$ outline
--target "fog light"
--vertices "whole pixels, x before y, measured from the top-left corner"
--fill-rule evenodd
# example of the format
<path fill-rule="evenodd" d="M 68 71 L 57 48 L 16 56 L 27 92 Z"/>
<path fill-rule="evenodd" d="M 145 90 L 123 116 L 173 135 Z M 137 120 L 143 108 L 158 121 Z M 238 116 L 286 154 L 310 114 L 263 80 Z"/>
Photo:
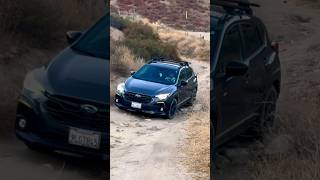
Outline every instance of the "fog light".
<path fill-rule="evenodd" d="M 18 124 L 20 128 L 24 129 L 26 126 L 26 120 L 22 118 L 20 120 L 19 118 Z"/>
<path fill-rule="evenodd" d="M 117 104 L 118 103 L 118 99 L 116 99 Z"/>
<path fill-rule="evenodd" d="M 160 111 L 163 111 L 163 108 L 161 108 Z"/>

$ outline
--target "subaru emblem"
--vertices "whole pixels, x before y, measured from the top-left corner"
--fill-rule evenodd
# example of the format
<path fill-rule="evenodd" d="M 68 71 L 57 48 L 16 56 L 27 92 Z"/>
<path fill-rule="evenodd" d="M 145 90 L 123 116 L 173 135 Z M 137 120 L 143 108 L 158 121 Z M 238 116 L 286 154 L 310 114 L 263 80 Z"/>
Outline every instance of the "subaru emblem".
<path fill-rule="evenodd" d="M 141 98 L 141 95 L 137 94 L 136 93 L 135 97 L 140 98 Z"/>
<path fill-rule="evenodd" d="M 81 104 L 81 110 L 82 110 L 87 113 L 91 114 L 95 114 L 98 110 L 98 108 L 92 105 L 87 104 L 83 104 L 82 106 Z"/>

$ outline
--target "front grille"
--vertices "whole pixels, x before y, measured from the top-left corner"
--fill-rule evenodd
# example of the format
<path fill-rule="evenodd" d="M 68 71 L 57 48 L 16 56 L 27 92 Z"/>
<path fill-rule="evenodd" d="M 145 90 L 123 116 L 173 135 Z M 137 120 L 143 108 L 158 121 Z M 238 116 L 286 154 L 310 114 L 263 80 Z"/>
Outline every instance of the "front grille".
<path fill-rule="evenodd" d="M 71 126 L 80 127 L 97 131 L 106 132 L 109 126 L 109 107 L 105 104 L 98 103 L 64 96 L 57 95 L 53 95 L 45 94 L 48 98 L 45 104 L 45 108 L 50 118 L 60 123 Z M 96 107 L 99 110 L 95 113 L 91 114 L 84 111 L 80 106 L 85 104 L 88 104 Z"/>
<path fill-rule="evenodd" d="M 150 96 L 140 94 L 128 92 L 127 91 L 124 95 L 125 99 L 131 101 L 142 103 L 150 103 L 152 99 L 152 97 Z"/>

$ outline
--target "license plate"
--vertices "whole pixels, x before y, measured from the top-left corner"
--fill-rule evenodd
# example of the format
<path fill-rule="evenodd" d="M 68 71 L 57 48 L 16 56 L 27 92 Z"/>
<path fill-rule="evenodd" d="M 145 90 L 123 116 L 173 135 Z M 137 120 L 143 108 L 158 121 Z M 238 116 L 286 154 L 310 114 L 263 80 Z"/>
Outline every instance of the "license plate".
<path fill-rule="evenodd" d="M 99 149 L 100 147 L 101 134 L 97 132 L 91 131 L 75 128 L 70 128 L 69 132 L 69 136 L 68 140 L 69 144 L 86 147 L 90 148 Z"/>
<path fill-rule="evenodd" d="M 133 102 L 132 101 L 131 106 L 132 108 L 141 109 L 142 104 L 141 103 Z"/>

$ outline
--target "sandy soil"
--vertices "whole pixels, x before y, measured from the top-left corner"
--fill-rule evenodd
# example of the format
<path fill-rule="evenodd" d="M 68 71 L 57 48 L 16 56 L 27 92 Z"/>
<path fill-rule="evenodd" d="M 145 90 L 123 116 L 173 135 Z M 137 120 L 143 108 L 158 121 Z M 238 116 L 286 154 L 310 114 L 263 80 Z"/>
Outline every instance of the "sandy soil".
<path fill-rule="evenodd" d="M 188 172 L 186 167 L 181 164 L 184 154 L 178 153 L 178 149 L 186 143 L 188 127 L 187 125 L 192 111 L 202 111 L 205 107 L 208 115 L 208 99 L 204 99 L 198 98 L 194 106 L 182 108 L 173 120 L 167 120 L 159 117 L 147 116 L 142 114 L 132 113 L 120 110 L 114 106 L 111 107 L 111 179 L 146 179 L 150 180 L 171 179 L 177 180 L 182 179 L 191 179 L 192 175 Z M 198 97 L 209 95 L 208 87 L 209 83 L 209 62 L 197 61 L 193 60 L 191 65 L 196 73 L 198 73 L 199 85 Z"/>
<path fill-rule="evenodd" d="M 102 162 L 88 161 L 82 160 L 78 158 L 74 158 L 53 154 L 42 153 L 29 150 L 26 146 L 15 138 L 11 137 L 12 138 L 8 138 L 0 140 L 0 179 L 25 180 L 44 180 L 42 179 L 54 180 L 58 179 L 65 180 L 98 180 L 103 179 L 105 180 L 108 175 L 105 171 L 105 166 Z"/>
<path fill-rule="evenodd" d="M 280 54 L 282 73 L 282 88 L 278 106 L 278 119 L 285 118 L 290 113 L 300 114 L 309 112 L 307 104 L 319 104 L 320 70 L 319 57 L 320 37 L 319 28 L 320 30 L 319 5 L 315 2 L 299 0 L 293 1 L 283 1 L 271 0 L 267 1 L 259 0 L 253 0 L 263 6 L 255 11 L 256 15 L 262 19 L 266 24 L 272 39 L 276 40 L 280 42 Z M 218 154 L 216 179 L 250 179 L 253 171 L 250 168 L 250 164 L 254 158 L 260 155 L 261 151 L 265 151 L 268 146 L 268 142 L 280 139 L 279 135 L 262 142 L 252 141 L 242 137 L 225 145 L 222 154 Z M 285 150 L 289 147 L 280 144 L 277 148 Z M 279 128 L 282 127 L 278 124 Z"/>

